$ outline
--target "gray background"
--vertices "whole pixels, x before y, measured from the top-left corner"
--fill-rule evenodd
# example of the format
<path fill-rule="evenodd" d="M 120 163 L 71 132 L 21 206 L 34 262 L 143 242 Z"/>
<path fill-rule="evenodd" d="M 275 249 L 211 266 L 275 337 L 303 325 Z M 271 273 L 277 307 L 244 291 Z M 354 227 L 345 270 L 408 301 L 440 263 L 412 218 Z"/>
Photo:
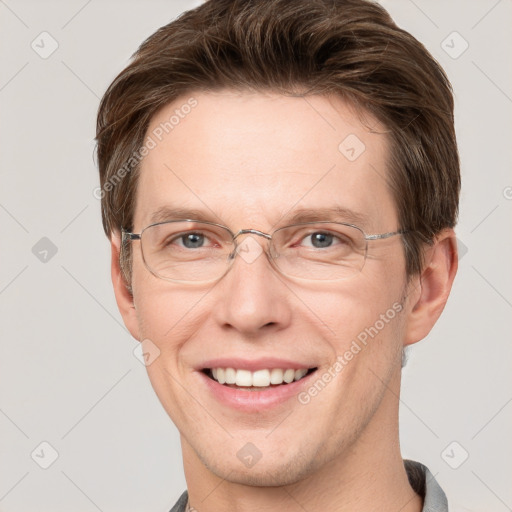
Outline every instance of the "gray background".
<path fill-rule="evenodd" d="M 2 261 L 0 267 L 1 352 L 0 365 L 0 511 L 167 511 L 185 487 L 177 432 L 152 391 L 143 365 L 132 353 L 137 344 L 128 334 L 117 311 L 109 276 L 109 247 L 101 229 L 99 202 L 92 193 L 99 183 L 93 159 L 95 116 L 100 96 L 143 39 L 198 1 L 56 1 L 0 0 L 1 27 L 0 124 L 1 163 L 0 214 Z M 512 408 L 511 361 L 511 222 L 512 196 L 511 155 L 512 133 L 511 0 L 466 1 L 382 0 L 397 22 L 424 43 L 446 70 L 455 88 L 457 127 L 462 162 L 463 186 L 458 236 L 462 245 L 459 275 L 445 313 L 429 337 L 412 349 L 404 374 L 401 415 L 401 443 L 404 456 L 427 464 L 447 493 L 454 510 L 512 511 Z"/>

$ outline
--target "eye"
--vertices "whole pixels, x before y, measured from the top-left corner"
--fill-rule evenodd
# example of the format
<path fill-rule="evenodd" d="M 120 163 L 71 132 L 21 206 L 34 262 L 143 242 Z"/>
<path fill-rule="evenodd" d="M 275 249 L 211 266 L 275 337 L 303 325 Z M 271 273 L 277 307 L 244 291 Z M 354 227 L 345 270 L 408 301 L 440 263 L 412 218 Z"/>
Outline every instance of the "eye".
<path fill-rule="evenodd" d="M 229 231 L 219 227 L 217 230 L 215 226 L 204 226 L 198 222 L 175 222 L 169 221 L 150 226 L 144 230 L 144 244 L 146 251 L 146 255 L 150 252 L 157 252 L 174 257 L 187 257 L 192 255 L 199 257 L 213 254 L 213 250 L 217 254 L 219 250 L 229 246 L 232 237 Z"/>
<path fill-rule="evenodd" d="M 348 243 L 348 241 L 344 240 L 338 236 L 332 233 L 324 231 L 316 231 L 305 236 L 302 240 L 302 245 L 304 246 L 318 248 L 327 248 L 339 244 Z"/>
<path fill-rule="evenodd" d="M 207 234 L 200 231 L 187 231 L 185 232 L 177 233 L 167 237 L 165 243 L 162 245 L 169 249 L 176 248 L 194 249 L 209 248 L 216 245 Z"/>
<path fill-rule="evenodd" d="M 326 233 L 317 232 L 310 235 L 306 238 L 310 240 L 312 246 L 318 248 L 323 248 L 331 246 L 334 238 L 332 234 Z"/>
<path fill-rule="evenodd" d="M 192 232 L 194 233 L 188 233 L 179 237 L 179 239 L 184 247 L 191 249 L 198 248 L 202 247 L 205 244 L 206 238 L 202 233 Z"/>

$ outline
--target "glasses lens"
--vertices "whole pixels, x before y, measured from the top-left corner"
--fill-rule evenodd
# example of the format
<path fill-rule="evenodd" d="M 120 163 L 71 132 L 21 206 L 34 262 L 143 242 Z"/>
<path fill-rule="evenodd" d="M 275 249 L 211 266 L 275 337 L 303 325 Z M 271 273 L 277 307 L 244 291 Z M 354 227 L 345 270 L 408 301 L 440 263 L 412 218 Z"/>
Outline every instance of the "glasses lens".
<path fill-rule="evenodd" d="M 315 280 L 335 280 L 344 279 L 360 272 L 364 266 L 367 246 L 364 234 L 358 227 L 336 223 L 321 223 L 305 224 L 282 228 L 276 231 L 273 238 L 275 254 L 274 263 L 283 274 L 300 278 Z"/>
<path fill-rule="evenodd" d="M 180 221 L 157 224 L 148 227 L 142 232 L 141 243 L 143 257 L 146 265 L 153 274 L 161 278 L 178 281 L 209 281 L 221 277 L 228 268 L 228 257 L 233 247 L 232 238 L 227 229 L 211 224 L 193 221 Z"/>
<path fill-rule="evenodd" d="M 156 276 L 168 280 L 190 282 L 208 282 L 218 279 L 224 275 L 232 261 L 234 245 L 231 234 L 227 228 L 208 223 L 193 221 L 171 221 L 150 226 L 143 230 L 141 237 L 141 248 L 144 261 L 148 269 Z M 338 280 L 347 278 L 361 271 L 365 262 L 367 245 L 364 233 L 357 227 L 338 223 L 320 222 L 290 226 L 276 230 L 272 238 L 270 257 L 277 269 L 285 275 L 311 280 Z"/>

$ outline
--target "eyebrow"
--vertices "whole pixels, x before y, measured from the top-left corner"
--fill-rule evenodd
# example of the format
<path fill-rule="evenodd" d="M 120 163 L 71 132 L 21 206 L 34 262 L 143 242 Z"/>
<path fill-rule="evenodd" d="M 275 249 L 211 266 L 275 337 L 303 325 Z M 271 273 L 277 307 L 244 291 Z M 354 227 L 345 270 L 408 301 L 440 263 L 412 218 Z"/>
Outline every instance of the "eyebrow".
<path fill-rule="evenodd" d="M 293 223 L 312 222 L 323 221 L 346 222 L 354 224 L 361 227 L 369 223 L 369 217 L 365 214 L 351 210 L 351 209 L 336 205 L 337 206 L 318 208 L 300 208 L 292 212 L 289 217 L 287 214 L 285 217 L 287 223 Z"/>
<path fill-rule="evenodd" d="M 362 228 L 370 222 L 368 215 L 337 205 L 331 207 L 313 208 L 299 208 L 291 212 L 286 214 L 280 218 L 279 225 L 283 221 L 288 224 L 323 221 L 342 222 L 352 223 Z M 167 206 L 163 206 L 151 214 L 150 219 L 150 224 L 164 222 L 172 220 L 185 219 L 218 223 L 222 223 L 222 220 L 212 212 L 190 208 L 176 208 Z"/>
<path fill-rule="evenodd" d="M 150 219 L 150 224 L 164 222 L 172 220 L 187 219 L 219 223 L 220 219 L 212 212 L 188 208 L 175 208 L 167 206 L 163 206 L 151 214 Z"/>

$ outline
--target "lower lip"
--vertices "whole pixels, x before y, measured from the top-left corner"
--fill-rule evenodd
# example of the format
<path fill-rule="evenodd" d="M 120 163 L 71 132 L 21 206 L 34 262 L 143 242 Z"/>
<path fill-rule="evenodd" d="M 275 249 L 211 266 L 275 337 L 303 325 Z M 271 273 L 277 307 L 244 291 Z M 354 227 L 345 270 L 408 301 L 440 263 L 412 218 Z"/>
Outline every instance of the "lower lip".
<path fill-rule="evenodd" d="M 209 377 L 204 373 L 200 371 L 198 373 L 209 391 L 217 401 L 232 408 L 246 412 L 258 411 L 280 405 L 291 399 L 296 397 L 303 388 L 307 387 L 309 379 L 317 372 L 312 372 L 304 377 L 300 380 L 291 383 L 267 388 L 260 391 L 252 391 L 234 388 L 221 384 Z"/>

